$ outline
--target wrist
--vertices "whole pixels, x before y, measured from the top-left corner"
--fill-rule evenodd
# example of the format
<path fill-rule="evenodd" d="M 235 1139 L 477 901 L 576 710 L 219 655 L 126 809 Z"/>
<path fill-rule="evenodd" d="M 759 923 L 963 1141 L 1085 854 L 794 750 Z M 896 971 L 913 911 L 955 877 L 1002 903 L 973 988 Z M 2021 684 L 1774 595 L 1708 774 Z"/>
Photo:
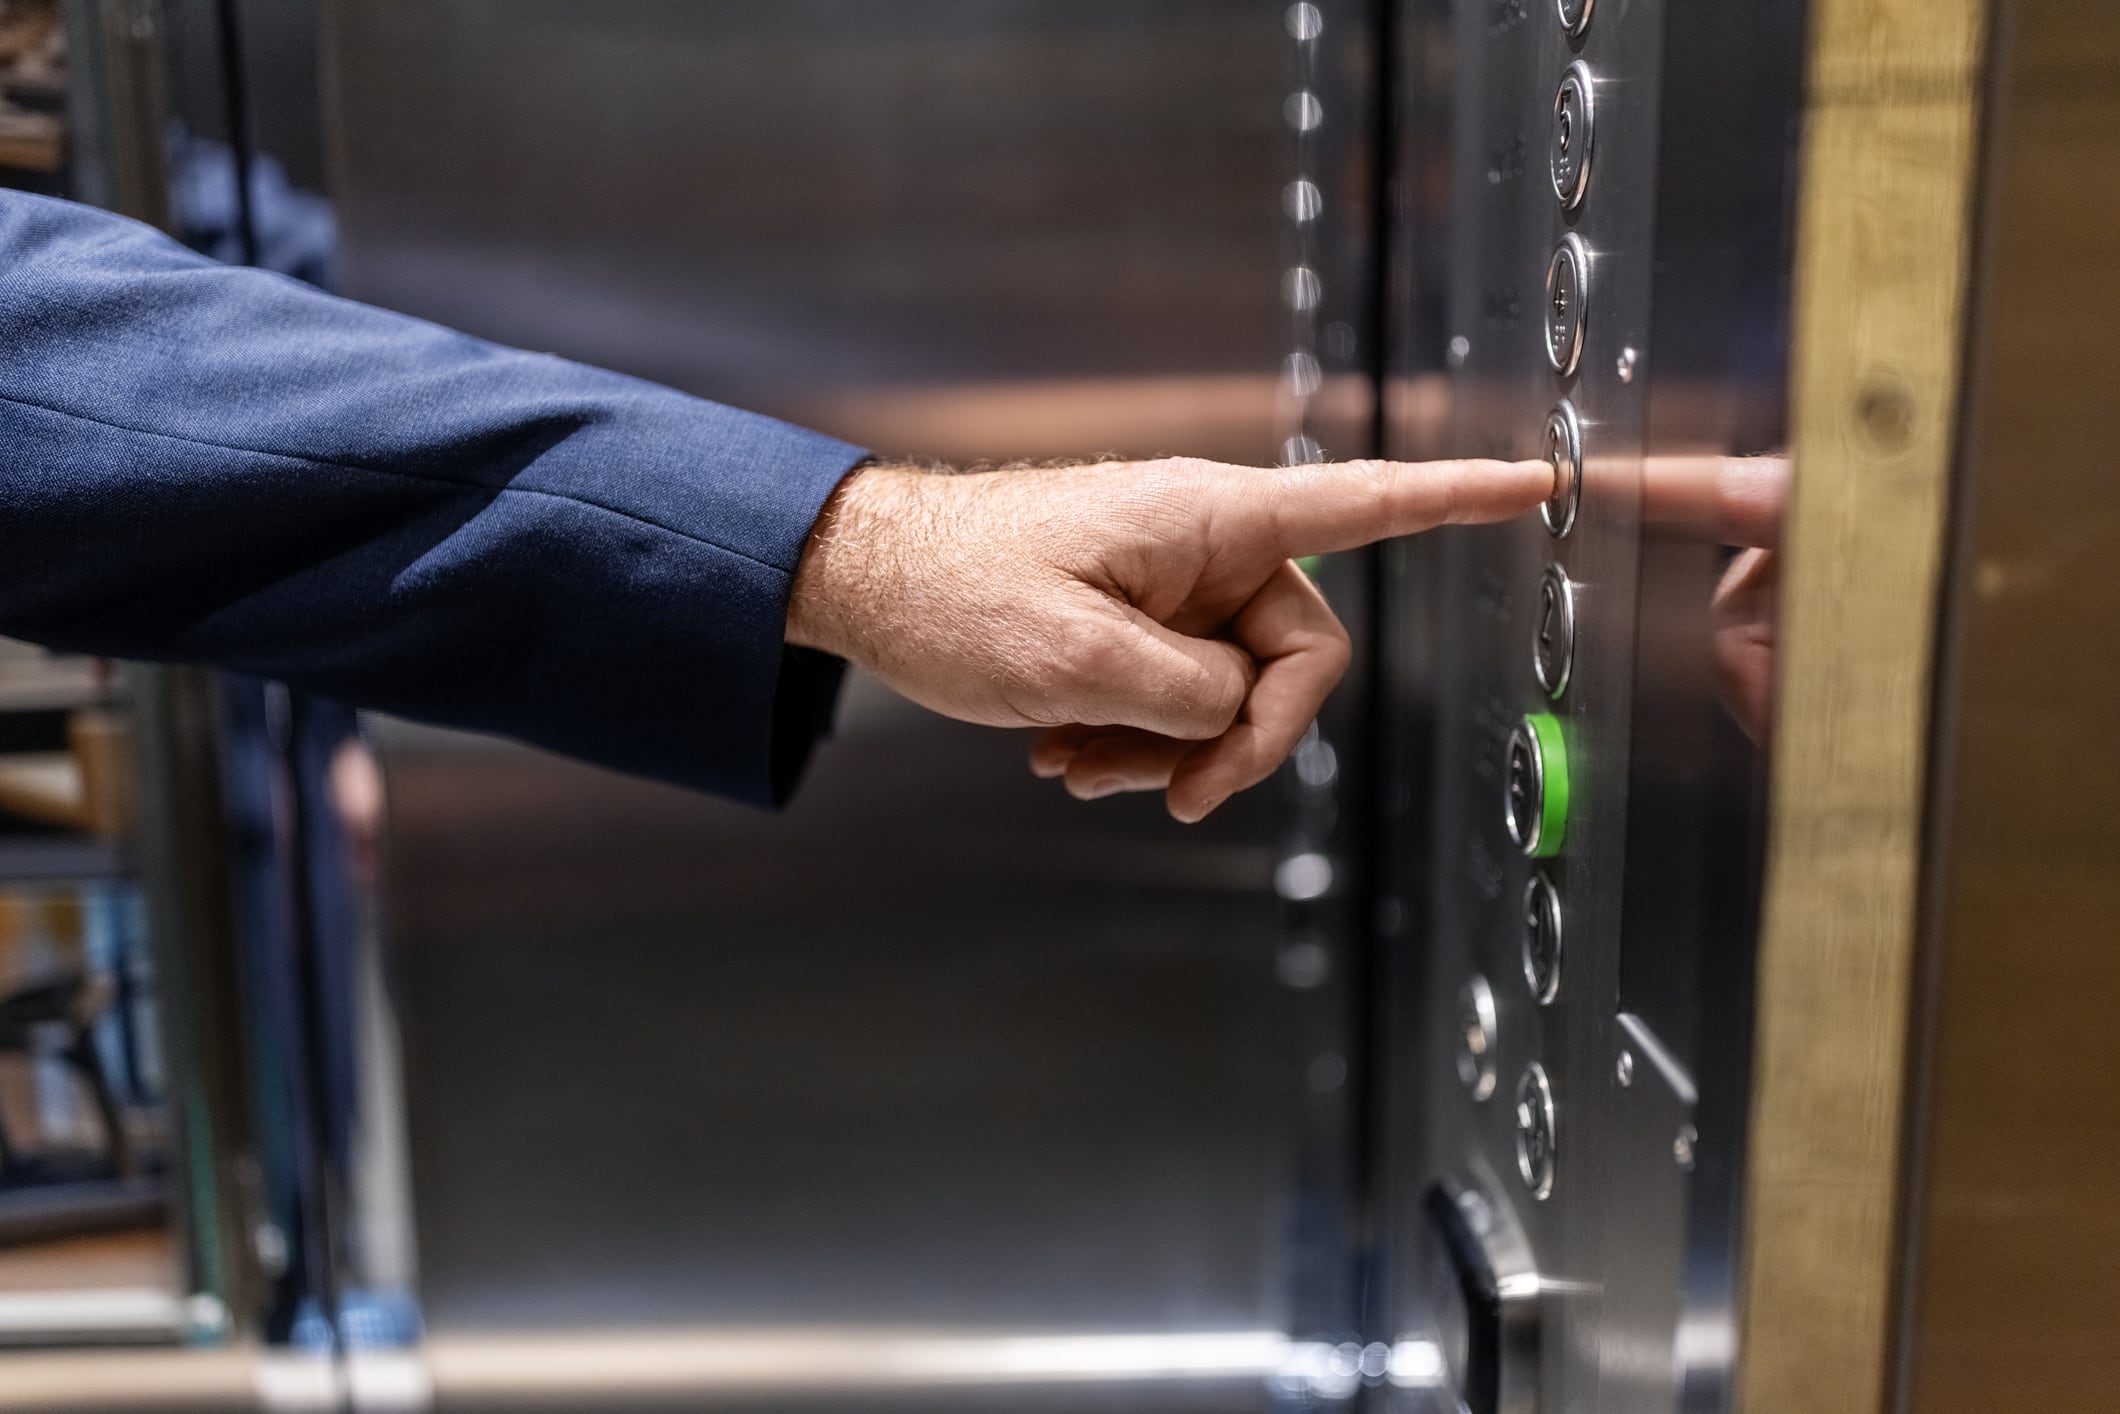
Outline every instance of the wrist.
<path fill-rule="evenodd" d="M 865 464 L 856 468 L 840 481 L 823 504 L 806 539 L 791 585 L 785 628 L 785 641 L 791 645 L 814 649 L 844 657 L 831 588 L 843 558 L 847 504 L 855 486 L 873 469 Z"/>
<path fill-rule="evenodd" d="M 826 499 L 806 541 L 791 587 L 785 633 L 786 642 L 858 662 L 865 662 L 864 644 L 874 602 L 884 594 L 884 565 L 894 516 L 890 507 L 898 497 L 900 479 L 918 473 L 910 468 L 870 464 L 855 468 Z"/>

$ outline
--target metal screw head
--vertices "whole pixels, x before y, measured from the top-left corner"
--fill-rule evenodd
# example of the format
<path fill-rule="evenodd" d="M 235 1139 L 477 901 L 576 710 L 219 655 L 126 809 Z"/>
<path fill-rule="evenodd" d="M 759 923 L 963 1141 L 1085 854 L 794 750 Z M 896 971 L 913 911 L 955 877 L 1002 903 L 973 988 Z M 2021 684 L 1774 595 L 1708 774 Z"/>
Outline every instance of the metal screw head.
<path fill-rule="evenodd" d="M 1554 1189 L 1557 1140 L 1555 1109 L 1551 1089 L 1542 1066 L 1534 1062 L 1527 1067 L 1517 1086 L 1515 1100 L 1515 1144 L 1520 1176 L 1535 1200 L 1544 1201 Z"/>
<path fill-rule="evenodd" d="M 1694 1167 L 1698 1137 L 1695 1127 L 1689 1123 L 1681 1126 L 1674 1140 L 1673 1151 L 1675 1161 L 1682 1170 L 1689 1171 Z"/>
<path fill-rule="evenodd" d="M 1621 384 L 1631 384 L 1637 370 L 1639 355 L 1636 349 L 1630 346 L 1622 349 L 1616 361 L 1616 372 Z"/>
<path fill-rule="evenodd" d="M 1595 0 L 1557 0 L 1558 15 L 1568 35 L 1579 36 L 1587 29 Z"/>
<path fill-rule="evenodd" d="M 1469 357 L 1470 349 L 1470 340 L 1460 334 L 1450 340 L 1447 351 L 1449 366 L 1454 369 L 1461 368 Z"/>
<path fill-rule="evenodd" d="M 1622 1088 L 1629 1088 L 1633 1079 L 1635 1062 L 1631 1051 L 1623 1049 L 1618 1054 L 1615 1066 L 1615 1077 L 1618 1085 Z"/>
<path fill-rule="evenodd" d="M 1557 699 L 1564 693 L 1570 679 L 1575 638 L 1575 601 L 1573 585 L 1560 565 L 1548 565 L 1542 576 L 1534 642 L 1533 663 L 1535 677 L 1551 698 Z"/>
<path fill-rule="evenodd" d="M 1582 203 L 1589 185 L 1595 128 L 1594 97 L 1590 71 L 1580 59 L 1568 66 L 1553 102 L 1549 151 L 1549 174 L 1554 192 L 1564 210 L 1573 211 Z"/>
<path fill-rule="evenodd" d="M 1563 940 L 1561 907 L 1557 889 L 1544 873 L 1534 870 L 1527 882 L 1523 900 L 1522 964 L 1525 978 L 1535 1000 L 1541 1005 L 1550 1004 L 1557 995 L 1560 984 Z"/>
<path fill-rule="evenodd" d="M 1461 986 L 1457 999 L 1458 1032 L 1454 1062 L 1457 1073 L 1475 1102 L 1484 1101 L 1494 1093 L 1497 1081 L 1495 1062 L 1496 1013 L 1491 989 L 1483 976 L 1475 974 Z"/>
<path fill-rule="evenodd" d="M 1586 249 L 1579 237 L 1571 232 L 1563 238 L 1550 260 L 1546 283 L 1546 342 L 1549 361 L 1555 371 L 1565 376 L 1575 372 L 1581 355 L 1586 317 L 1589 262 Z"/>
<path fill-rule="evenodd" d="M 1583 451 L 1581 424 L 1572 403 L 1564 398 L 1549 415 L 1545 432 L 1545 456 L 1554 471 L 1553 489 L 1541 509 L 1541 518 L 1549 533 L 1557 537 L 1565 536 L 1572 529 L 1581 499 Z"/>

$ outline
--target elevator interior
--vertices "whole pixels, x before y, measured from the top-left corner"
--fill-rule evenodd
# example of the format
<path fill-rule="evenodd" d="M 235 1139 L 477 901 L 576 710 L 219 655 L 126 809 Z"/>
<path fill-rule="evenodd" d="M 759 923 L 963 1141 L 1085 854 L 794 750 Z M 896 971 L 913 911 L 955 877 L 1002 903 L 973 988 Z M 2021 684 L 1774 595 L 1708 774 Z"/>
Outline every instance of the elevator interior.
<path fill-rule="evenodd" d="M 65 756 L 83 804 L 0 835 L 0 989 L 38 999 L 64 974 L 128 999 L 41 1019 L 18 1084 L 0 1029 L 0 1115 L 95 1193 L 0 1176 L 0 1409 L 1362 1409 L 1420 1414 L 1732 1409 L 1740 1353 L 1755 1007 L 1772 818 L 1774 611 L 1789 444 L 1807 58 L 1821 4 L 1600 0 L 1084 0 L 997 5 L 955 0 L 68 0 L 65 90 L 44 145 L 0 146 L 10 181 L 126 209 L 210 249 L 490 337 L 614 367 L 917 459 L 1190 454 L 1249 464 L 1361 455 L 1547 459 L 1556 497 L 1521 525 L 1444 531 L 1312 567 L 1362 646 L 1354 672 L 1281 778 L 1189 832 L 1142 799 L 1077 805 L 1027 777 L 1016 740 L 938 720 L 857 681 L 797 803 L 774 818 L 498 743 L 383 719 L 365 725 L 387 791 L 387 826 L 351 887 L 328 890 L 288 856 L 340 844 L 339 733 L 325 708 L 265 686 L 19 655 L 0 660 L 7 765 Z M 135 785 L 121 814 L 90 810 L 98 725 L 127 722 Z M 99 1088 L 80 1058 L 138 1057 Z"/>

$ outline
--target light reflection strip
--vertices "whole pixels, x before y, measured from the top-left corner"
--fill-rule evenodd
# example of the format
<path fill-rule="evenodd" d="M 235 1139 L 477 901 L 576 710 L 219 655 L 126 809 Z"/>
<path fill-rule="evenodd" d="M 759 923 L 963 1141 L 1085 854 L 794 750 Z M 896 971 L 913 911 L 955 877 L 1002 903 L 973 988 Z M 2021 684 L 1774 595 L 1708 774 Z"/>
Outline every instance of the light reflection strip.
<path fill-rule="evenodd" d="M 1178 1334 L 976 1334 L 836 1328 L 735 1330 L 708 1328 L 617 1331 L 546 1331 L 487 1336 L 443 1335 L 431 1339 L 422 1350 L 438 1392 L 554 1392 L 559 1385 L 606 1390 L 1043 1383 L 1138 1380 L 1255 1379 L 1282 1374 L 1302 1347 L 1280 1332 L 1215 1332 Z"/>

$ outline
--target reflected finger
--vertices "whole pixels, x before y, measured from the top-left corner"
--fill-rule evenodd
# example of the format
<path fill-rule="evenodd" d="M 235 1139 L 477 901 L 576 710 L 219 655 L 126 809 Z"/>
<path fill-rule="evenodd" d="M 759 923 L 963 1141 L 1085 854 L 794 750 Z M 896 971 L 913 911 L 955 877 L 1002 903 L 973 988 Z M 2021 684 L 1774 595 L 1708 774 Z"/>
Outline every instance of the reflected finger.
<path fill-rule="evenodd" d="M 1788 460 L 1781 456 L 1736 457 L 1708 454 L 1650 457 L 1642 463 L 1643 517 L 1648 523 L 1715 543 L 1753 547 L 1772 547 L 1778 543 L 1788 484 Z"/>

